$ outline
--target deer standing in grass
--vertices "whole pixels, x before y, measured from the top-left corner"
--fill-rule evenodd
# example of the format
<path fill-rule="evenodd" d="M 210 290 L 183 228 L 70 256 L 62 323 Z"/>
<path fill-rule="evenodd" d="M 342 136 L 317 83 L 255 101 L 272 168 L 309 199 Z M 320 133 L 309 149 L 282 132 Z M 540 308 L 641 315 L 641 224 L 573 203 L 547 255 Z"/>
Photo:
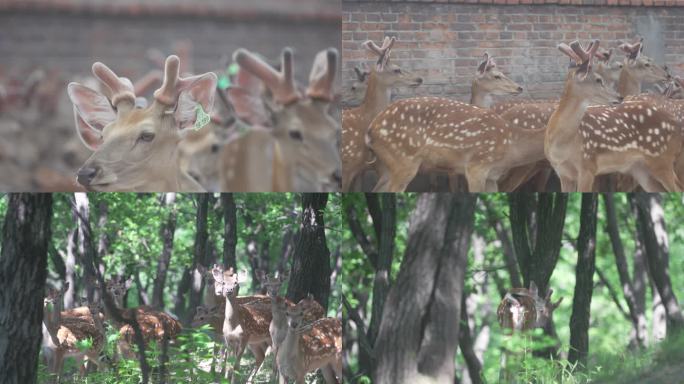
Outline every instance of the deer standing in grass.
<path fill-rule="evenodd" d="M 109 91 L 110 97 L 77 83 L 69 83 L 68 94 L 74 106 L 77 133 L 84 144 L 94 152 L 77 173 L 77 181 L 88 189 L 95 191 L 203 191 L 202 187 L 178 167 L 178 146 L 188 127 L 203 123 L 201 110 L 207 113 L 212 109 L 217 78 L 215 74 L 209 73 L 185 78 L 179 77 L 179 58 L 173 55 L 166 58 L 163 84 L 154 94 L 154 102 L 148 107 L 141 108 L 136 105 L 136 96 L 130 80 L 119 77 L 104 64 L 97 62 L 92 66 L 92 72 Z"/>
<path fill-rule="evenodd" d="M 613 107 L 603 107 L 587 108 L 592 103 L 618 103 L 623 99 L 615 91 L 606 87 L 602 78 L 592 70 L 591 61 L 599 43 L 596 39 L 586 51 L 576 40 L 569 46 L 561 43 L 557 48 L 580 65 L 569 73 L 559 105 L 549 121 L 545 139 L 545 155 L 560 178 L 563 191 L 592 191 L 595 177 L 601 174 L 617 172 L 629 174 L 647 191 L 657 191 L 663 188 L 668 191 L 677 191 L 679 187 L 673 164 L 681 151 L 681 133 L 674 118 L 661 108 L 650 101 L 636 101 L 624 103 Z"/>
<path fill-rule="evenodd" d="M 366 49 L 378 57 L 375 67 L 366 75 L 366 91 L 362 103 L 357 107 L 342 111 L 342 191 L 349 191 L 355 179 L 361 176 L 368 167 L 367 163 L 371 158 L 364 141 L 365 133 L 374 117 L 383 110 L 390 103 L 392 87 L 405 86 L 417 87 L 423 82 L 422 78 L 418 77 L 394 64 L 390 64 L 390 54 L 396 38 L 385 37 L 382 46 L 378 46 L 372 41 L 366 41 L 363 45 Z"/>
<path fill-rule="evenodd" d="M 333 318 L 323 318 L 308 324 L 304 319 L 306 312 L 305 305 L 298 303 L 295 307 L 287 310 L 287 332 L 276 357 L 282 384 L 293 378 L 296 384 L 305 384 L 304 378 L 307 373 L 320 368 L 327 384 L 336 384 L 342 382 L 342 335 L 341 320 Z"/>
<path fill-rule="evenodd" d="M 235 85 L 228 90 L 228 95 L 238 117 L 250 125 L 246 132 L 238 134 L 222 146 L 219 157 L 221 168 L 221 189 L 233 191 L 326 191 L 339 189 L 341 167 L 339 155 L 339 124 L 328 112 L 334 97 L 333 87 L 338 58 L 337 49 L 331 48 L 319 52 L 315 58 L 305 96 L 300 93 L 294 82 L 293 53 L 289 47 L 282 52 L 282 68 L 277 71 L 254 54 L 244 49 L 236 50 L 233 59 L 240 66 Z M 262 85 L 268 89 L 272 96 L 268 104 L 263 101 Z"/>
<path fill-rule="evenodd" d="M 237 299 L 239 288 L 239 281 L 244 279 L 244 275 L 240 276 L 231 268 L 225 271 L 213 270 L 216 294 L 225 296 L 226 298 L 223 327 L 222 326 L 223 336 L 226 346 L 231 347 L 236 350 L 236 359 L 232 370 L 229 375 L 232 382 L 244 351 L 247 346 L 255 356 L 255 367 L 249 372 L 248 381 L 256 376 L 263 362 L 266 353 L 271 342 L 269 330 L 271 319 L 271 311 L 269 306 L 262 303 L 250 304 L 238 304 Z"/>
<path fill-rule="evenodd" d="M 532 281 L 529 289 L 525 288 L 513 288 L 508 290 L 497 309 L 497 319 L 502 329 L 510 330 L 511 333 L 516 332 L 523 332 L 537 328 L 542 328 L 552 321 L 553 312 L 558 308 L 563 299 L 559 299 L 556 303 L 551 303 L 550 298 L 553 292 L 550 288 L 544 298 L 540 297 L 536 283 Z M 500 382 L 515 382 L 507 362 L 508 351 L 505 348 L 501 357 L 501 361 Z"/>
<path fill-rule="evenodd" d="M 60 290 L 49 289 L 44 301 L 44 317 L 42 327 L 43 336 L 42 343 L 42 351 L 47 363 L 49 373 L 55 376 L 51 379 L 58 383 L 61 378 L 64 359 L 68 357 L 75 357 L 82 378 L 86 372 L 84 360 L 94 363 L 99 369 L 101 365 L 99 354 L 104 349 L 105 335 L 102 328 L 99 328 L 94 320 L 99 321 L 99 316 L 92 317 L 70 316 L 62 317 L 62 298 L 68 287 L 68 283 Z M 90 347 L 83 349 L 78 344 L 84 342 L 90 340 Z"/>

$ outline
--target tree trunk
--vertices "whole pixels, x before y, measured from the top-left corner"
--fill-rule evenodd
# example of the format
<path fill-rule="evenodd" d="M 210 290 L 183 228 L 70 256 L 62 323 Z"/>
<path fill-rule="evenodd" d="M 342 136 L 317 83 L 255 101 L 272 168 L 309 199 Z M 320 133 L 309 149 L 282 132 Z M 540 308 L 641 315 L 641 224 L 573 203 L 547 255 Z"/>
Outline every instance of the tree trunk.
<path fill-rule="evenodd" d="M 482 204 L 486 209 L 489 224 L 494 229 L 498 239 L 501 244 L 501 248 L 506 264 L 507 269 L 510 277 L 512 287 L 523 287 L 522 279 L 521 279 L 518 267 L 518 263 L 514 248 L 508 233 L 502 222 L 497 216 L 497 212 L 492 207 L 490 203 L 483 199 L 481 200 Z"/>
<path fill-rule="evenodd" d="M 573 298 L 573 307 L 570 322 L 570 350 L 567 359 L 572 363 L 579 362 L 581 367 L 585 367 L 589 344 L 589 335 L 590 308 L 593 291 L 593 277 L 595 269 L 596 227 L 598 198 L 595 194 L 585 193 L 582 196 L 580 219 L 580 227 L 577 246 L 578 258 L 576 269 L 576 283 Z"/>
<path fill-rule="evenodd" d="M 224 215 L 224 233 L 223 256 L 223 264 L 225 269 L 232 268 L 237 271 L 236 254 L 236 249 L 237 239 L 236 230 L 237 226 L 236 211 L 236 207 L 232 193 L 221 193 L 221 199 Z"/>
<path fill-rule="evenodd" d="M 377 365 L 374 371 L 374 383 L 453 383 L 455 374 L 454 360 L 459 336 L 460 315 L 467 256 L 473 224 L 476 195 L 466 194 L 424 194 L 419 196 L 416 206 L 411 216 L 407 246 L 399 273 L 388 295 L 375 347 Z"/>
<path fill-rule="evenodd" d="M 637 193 L 636 199 L 639 210 L 638 220 L 641 226 L 646 253 L 646 259 L 650 276 L 656 287 L 666 311 L 668 328 L 675 332 L 681 331 L 684 327 L 684 318 L 672 288 L 669 272 L 669 249 L 668 238 L 664 218 L 664 214 L 661 204 L 662 195 L 658 194 Z"/>
<path fill-rule="evenodd" d="M 481 376 L 482 364 L 474 350 L 474 343 L 469 324 L 465 295 L 463 297 L 461 304 L 461 320 L 459 336 L 459 347 L 466 363 L 469 382 L 473 384 L 479 384 L 483 383 Z M 466 382 L 465 378 L 462 382 Z"/>
<path fill-rule="evenodd" d="M 4 283 L 0 296 L 0 383 L 20 383 L 33 384 L 37 381 L 38 359 L 42 336 L 41 325 L 43 318 L 43 297 L 47 272 L 47 253 L 51 235 L 52 194 L 9 194 L 8 205 L 3 228 L 2 249 L 0 255 L 0 280 Z"/>
<path fill-rule="evenodd" d="M 642 348 L 646 346 L 646 337 L 641 333 L 639 316 L 634 294 L 634 287 L 629 274 L 628 265 L 620 235 L 617 219 L 613 193 L 607 194 L 603 194 L 606 212 L 606 219 L 607 223 L 606 227 L 611 243 L 614 254 L 617 269 L 624 296 L 628 306 L 630 318 L 632 323 L 634 339 L 630 346 Z"/>
<path fill-rule="evenodd" d="M 304 193 L 301 198 L 302 204 L 302 218 L 299 237 L 295 247 L 290 274 L 290 280 L 286 297 L 295 302 L 303 298 L 309 293 L 313 294 L 316 301 L 320 303 L 324 308 L 328 308 L 328 300 L 330 292 L 330 277 L 331 273 L 330 252 L 327 246 L 325 234 L 324 210 L 328 200 L 328 195 L 324 193 Z"/>
<path fill-rule="evenodd" d="M 160 235 L 163 243 L 161 256 L 157 265 L 157 271 L 153 286 L 152 307 L 163 309 L 164 305 L 163 295 L 166 282 L 166 278 L 173 250 L 174 237 L 176 226 L 176 219 L 177 213 L 175 203 L 176 193 L 163 193 L 162 205 L 169 212 L 165 223 L 163 223 L 160 229 Z"/>
<path fill-rule="evenodd" d="M 64 297 L 64 308 L 67 309 L 72 308 L 77 299 L 75 296 L 77 291 L 77 284 L 75 272 L 76 260 L 75 249 L 76 245 L 75 242 L 77 239 L 77 234 L 75 229 L 69 230 L 67 241 L 67 254 L 65 266 L 65 281 L 70 285 Z"/>
<path fill-rule="evenodd" d="M 646 288 L 649 281 L 645 256 L 644 244 L 638 218 L 638 210 L 635 196 L 629 193 L 628 198 L 632 215 L 635 219 L 634 234 L 633 233 L 634 245 L 632 283 L 634 290 L 635 309 L 638 317 L 638 333 L 644 337 L 644 341 L 645 347 L 649 345 L 648 325 L 645 313 L 646 303 Z M 637 341 L 637 332 L 633 331 L 630 337 L 630 345 L 636 345 Z"/>
<path fill-rule="evenodd" d="M 205 260 L 207 252 L 208 229 L 207 228 L 208 210 L 210 194 L 206 193 L 201 193 L 196 195 L 198 200 L 197 205 L 196 228 L 196 232 L 194 244 L 194 253 L 193 264 L 191 270 L 191 278 L 189 302 L 188 307 L 190 310 L 186 311 L 184 318 L 186 319 L 185 324 L 189 324 L 192 316 L 193 309 L 200 305 L 202 297 L 203 280 L 201 274 L 196 270 L 197 265 L 205 265 Z"/>

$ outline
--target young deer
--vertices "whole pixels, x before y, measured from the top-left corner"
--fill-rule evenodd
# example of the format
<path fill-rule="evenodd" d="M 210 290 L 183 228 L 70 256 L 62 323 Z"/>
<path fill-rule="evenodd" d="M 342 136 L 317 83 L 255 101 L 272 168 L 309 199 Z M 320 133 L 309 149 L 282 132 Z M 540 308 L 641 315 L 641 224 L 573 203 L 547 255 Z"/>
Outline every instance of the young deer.
<path fill-rule="evenodd" d="M 334 99 L 333 86 L 336 73 L 338 54 L 336 49 L 332 48 L 319 52 L 314 61 L 306 93 L 303 97 L 295 85 L 293 74 L 293 52 L 287 47 L 282 53 L 282 68 L 277 71 L 254 54 L 243 49 L 236 50 L 234 60 L 240 67 L 235 86 L 228 90 L 229 97 L 238 117 L 252 126 L 243 133 L 238 134 L 227 142 L 220 151 L 221 177 L 221 189 L 233 191 L 314 191 L 337 190 L 340 179 L 340 162 L 338 145 L 340 126 L 329 113 L 330 106 Z M 272 102 L 267 105 L 262 98 L 262 84 L 272 93 Z"/>
<path fill-rule="evenodd" d="M 74 106 L 77 133 L 84 144 L 94 152 L 77 173 L 77 181 L 86 188 L 96 191 L 202 191 L 202 187 L 178 167 L 178 146 L 188 126 L 204 124 L 200 110 L 209 112 L 212 108 L 217 78 L 213 73 L 184 78 L 179 77 L 179 58 L 173 55 L 166 58 L 163 84 L 154 94 L 154 101 L 151 106 L 142 108 L 136 105 L 136 96 L 130 80 L 119 77 L 104 64 L 97 62 L 92 66 L 92 72 L 107 89 L 110 97 L 77 83 L 69 83 L 68 94 Z"/>
<path fill-rule="evenodd" d="M 61 313 L 63 296 L 68 286 L 68 282 L 61 290 L 49 289 L 44 301 L 44 317 L 42 327 L 43 336 L 42 343 L 42 350 L 47 363 L 49 373 L 54 376 L 55 383 L 60 381 L 64 359 L 68 357 L 75 357 L 82 377 L 86 372 L 84 362 L 84 358 L 100 367 L 99 355 L 104 346 L 105 336 L 92 320 L 82 317 L 70 317 L 62 318 Z M 82 350 L 78 344 L 89 339 L 91 343 L 89 348 Z"/>
<path fill-rule="evenodd" d="M 255 356 L 255 367 L 250 373 L 248 381 L 257 374 L 263 362 L 268 346 L 271 342 L 270 338 L 269 327 L 271 320 L 271 311 L 268 305 L 258 303 L 254 304 L 238 304 L 237 299 L 239 288 L 239 281 L 243 279 L 231 268 L 226 271 L 213 270 L 213 275 L 215 282 L 215 293 L 226 297 L 224 320 L 222 328 L 224 341 L 227 347 L 233 346 L 236 351 L 236 360 L 230 374 L 231 382 L 239 364 L 245 347 L 249 348 Z"/>
<path fill-rule="evenodd" d="M 281 377 L 287 382 L 291 378 L 298 384 L 304 384 L 305 374 L 320 368 L 327 384 L 342 383 L 342 337 L 341 320 L 333 318 L 323 318 L 307 324 L 304 320 L 305 310 L 298 304 L 293 308 L 287 310 L 287 318 L 288 324 L 286 336 L 280 347 L 276 358 Z"/>
<path fill-rule="evenodd" d="M 165 312 L 157 310 L 147 306 L 142 306 L 131 308 L 123 308 L 123 299 L 132 281 L 131 279 L 125 280 L 121 277 L 116 277 L 105 282 L 107 291 L 113 299 L 117 310 L 124 319 L 135 319 L 140 327 L 145 344 L 152 342 L 162 343 L 175 339 L 178 334 L 182 331 L 182 325 L 176 318 Z M 104 306 L 105 319 L 110 320 L 119 331 L 118 350 L 125 358 L 133 358 L 135 355 L 130 347 L 134 344 L 134 329 L 128 324 L 120 323 L 114 319 L 108 307 Z"/>
<path fill-rule="evenodd" d="M 366 49 L 378 57 L 374 69 L 370 71 L 366 77 L 367 82 L 365 95 L 360 106 L 342 111 L 342 191 L 349 191 L 355 179 L 361 175 L 368 166 L 367 162 L 371 157 L 364 142 L 365 133 L 374 117 L 383 110 L 390 103 L 392 88 L 404 85 L 413 87 L 417 87 L 423 82 L 422 78 L 418 77 L 394 64 L 390 64 L 390 54 L 396 38 L 385 37 L 382 46 L 378 46 L 372 41 L 366 41 L 363 45 Z"/>
<path fill-rule="evenodd" d="M 627 102 L 614 107 L 603 107 L 587 108 L 590 103 L 618 103 L 622 98 L 614 91 L 606 87 L 602 78 L 591 69 L 591 61 L 599 43 L 596 39 L 586 51 L 576 40 L 569 46 L 560 43 L 559 49 L 580 65 L 568 74 L 561 102 L 549 121 L 545 139 L 545 154 L 560 178 L 562 191 L 592 191 L 595 175 L 617 172 L 631 174 L 646 191 L 659 190 L 663 187 L 670 192 L 679 189 L 673 165 L 681 150 L 681 133 L 676 128 L 676 120 L 652 102 L 646 101 Z"/>

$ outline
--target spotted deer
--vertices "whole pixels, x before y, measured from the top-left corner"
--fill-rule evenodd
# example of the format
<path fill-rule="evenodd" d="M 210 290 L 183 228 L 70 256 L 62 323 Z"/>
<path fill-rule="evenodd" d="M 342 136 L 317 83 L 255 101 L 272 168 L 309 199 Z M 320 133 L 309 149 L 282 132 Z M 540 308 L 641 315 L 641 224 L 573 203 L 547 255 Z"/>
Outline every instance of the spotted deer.
<path fill-rule="evenodd" d="M 257 374 L 263 362 L 266 353 L 271 342 L 269 327 L 272 318 L 270 306 L 262 303 L 256 303 L 238 304 L 237 299 L 239 288 L 239 281 L 244 279 L 245 275 L 236 273 L 230 268 L 225 271 L 213 270 L 215 285 L 215 293 L 226 297 L 224 320 L 222 328 L 224 341 L 228 348 L 233 348 L 236 352 L 235 362 L 230 373 L 226 372 L 226 376 L 232 381 L 246 347 L 250 349 L 255 357 L 255 365 L 248 377 L 248 381 Z"/>
<path fill-rule="evenodd" d="M 48 371 L 53 377 L 54 382 L 59 382 L 63 368 L 64 359 L 68 357 L 75 357 L 81 376 L 86 374 L 84 360 L 95 363 L 98 367 L 102 366 L 98 355 L 103 349 L 105 341 L 105 334 L 92 320 L 84 317 L 62 317 L 62 298 L 68 287 L 67 282 L 61 290 L 49 289 L 44 300 L 44 317 L 42 327 L 43 336 L 42 341 L 42 351 L 47 363 Z M 90 346 L 84 349 L 78 345 L 90 339 Z"/>
<path fill-rule="evenodd" d="M 657 191 L 663 188 L 668 191 L 674 191 L 679 189 L 673 165 L 681 150 L 681 133 L 676 127 L 676 120 L 660 107 L 647 100 L 622 103 L 616 106 L 588 108 L 591 103 L 618 103 L 623 99 L 614 91 L 606 87 L 602 78 L 592 70 L 591 61 L 599 43 L 596 39 L 586 51 L 577 40 L 569 45 L 559 44 L 559 50 L 581 64 L 568 74 L 560 103 L 550 119 L 546 133 L 544 150 L 547 158 L 560 178 L 562 191 L 592 191 L 596 175 L 618 172 L 632 175 L 646 191 Z"/>
<path fill-rule="evenodd" d="M 358 177 L 366 170 L 370 156 L 364 142 L 365 133 L 374 117 L 384 109 L 391 102 L 391 92 L 393 88 L 401 86 L 417 87 L 424 82 L 422 78 L 418 77 L 395 64 L 390 64 L 390 57 L 396 38 L 385 37 L 381 47 L 371 41 L 367 41 L 362 45 L 377 58 L 376 64 L 367 76 L 366 92 L 360 106 L 342 111 L 342 190 L 349 191 L 354 181 Z"/>
<path fill-rule="evenodd" d="M 130 278 L 126 280 L 120 276 L 105 281 L 105 289 L 114 301 L 115 309 L 124 319 L 137 321 L 141 331 L 143 338 L 145 344 L 152 343 L 161 343 L 168 342 L 175 339 L 179 335 L 182 330 L 182 326 L 179 320 L 173 316 L 165 312 L 146 306 L 141 306 L 130 308 L 124 308 L 123 299 L 132 282 Z M 105 306 L 104 311 L 105 319 L 109 321 L 118 329 L 119 337 L 117 348 L 119 353 L 126 358 L 134 358 L 135 354 L 130 346 L 135 345 L 134 338 L 134 331 L 131 325 L 117 321 L 112 314 L 109 307 Z"/>
<path fill-rule="evenodd" d="M 179 77 L 179 58 L 172 54 L 166 59 L 162 86 L 154 94 L 154 102 L 148 107 L 136 107 L 136 95 L 130 80 L 118 76 L 107 66 L 99 62 L 93 64 L 92 73 L 108 90 L 109 97 L 92 89 L 77 83 L 70 83 L 67 88 L 68 94 L 74 106 L 76 129 L 80 140 L 94 152 L 77 172 L 77 181 L 89 190 L 98 191 L 203 191 L 202 187 L 178 167 L 178 146 L 188 128 L 197 124 L 203 124 L 203 115 L 200 111 L 211 111 L 217 79 L 216 74 L 210 73 L 189 77 Z"/>
<path fill-rule="evenodd" d="M 292 379 L 298 384 L 305 384 L 305 374 L 321 368 L 326 384 L 336 384 L 342 382 L 342 335 L 341 320 L 334 318 L 323 318 L 307 324 L 304 320 L 305 311 L 299 303 L 293 308 L 287 310 L 287 333 L 280 347 L 276 358 L 281 378 L 287 382 Z"/>
<path fill-rule="evenodd" d="M 354 74 L 351 84 L 344 88 L 343 87 L 342 102 L 342 106 L 346 109 L 354 107 L 361 104 L 366 94 L 368 81 L 371 71 L 363 62 L 362 64 L 353 68 Z"/>
<path fill-rule="evenodd" d="M 339 189 L 340 178 L 339 137 L 340 129 L 339 124 L 328 112 L 334 97 L 333 86 L 337 70 L 338 53 L 336 49 L 329 48 L 318 53 L 314 61 L 305 95 L 297 89 L 293 75 L 293 52 L 289 47 L 282 52 L 282 68 L 278 71 L 254 54 L 244 49 L 237 50 L 232 58 L 240 67 L 234 86 L 228 89 L 228 95 L 238 117 L 249 125 L 244 131 L 236 134 L 223 145 L 218 156 L 221 169 L 221 190 L 240 191 L 326 191 Z M 267 103 L 263 101 L 262 85 L 272 94 Z"/>

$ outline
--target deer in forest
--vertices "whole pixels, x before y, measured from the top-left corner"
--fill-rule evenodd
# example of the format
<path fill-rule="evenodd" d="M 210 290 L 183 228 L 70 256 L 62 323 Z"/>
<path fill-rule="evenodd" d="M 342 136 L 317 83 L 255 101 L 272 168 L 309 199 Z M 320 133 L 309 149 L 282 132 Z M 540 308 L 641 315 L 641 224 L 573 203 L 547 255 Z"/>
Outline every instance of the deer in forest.
<path fill-rule="evenodd" d="M 519 332 L 525 332 L 537 328 L 543 328 L 552 321 L 553 312 L 557 309 L 562 302 L 563 297 L 553 304 L 550 299 L 553 292 L 550 288 L 544 298 L 540 298 L 538 288 L 533 280 L 531 281 L 530 288 L 513 288 L 508 290 L 504 296 L 497 309 L 497 319 L 502 329 L 508 330 L 512 333 Z M 515 382 L 513 373 L 507 363 L 509 351 L 504 348 L 501 358 L 500 382 Z"/>
<path fill-rule="evenodd" d="M 544 149 L 547 158 L 560 178 L 562 191 L 592 191 L 596 175 L 618 172 L 629 174 L 647 191 L 667 190 L 672 191 L 680 189 L 673 165 L 681 150 L 681 133 L 674 118 L 656 104 L 647 100 L 631 101 L 611 107 L 601 107 L 587 108 L 592 103 L 618 103 L 623 99 L 614 91 L 606 87 L 602 78 L 592 70 L 592 58 L 599 44 L 597 39 L 586 50 L 576 41 L 569 45 L 559 44 L 559 50 L 580 64 L 568 73 L 561 101 L 549 121 L 546 132 Z"/>
<path fill-rule="evenodd" d="M 393 88 L 401 86 L 417 87 L 422 84 L 423 79 L 400 67 L 395 64 L 390 64 L 391 51 L 396 40 L 395 37 L 385 37 L 381 47 L 371 41 L 367 41 L 362 44 L 367 50 L 377 57 L 376 65 L 366 76 L 366 91 L 362 102 L 358 107 L 342 110 L 342 177 L 343 181 L 342 190 L 349 191 L 355 179 L 361 175 L 368 166 L 367 162 L 370 158 L 364 142 L 365 133 L 374 117 L 384 109 L 391 102 L 391 92 Z M 361 71 L 357 70 L 357 74 L 360 78 Z"/>
<path fill-rule="evenodd" d="M 67 282 L 61 290 L 49 289 L 44 300 L 44 317 L 42 325 L 43 336 L 42 341 L 42 351 L 47 363 L 48 371 L 56 382 L 60 382 L 64 359 L 68 357 L 74 357 L 79 367 L 80 375 L 84 376 L 86 372 L 84 360 L 95 363 L 99 369 L 102 364 L 99 358 L 99 354 L 104 349 L 105 337 L 103 330 L 97 326 L 99 315 L 89 319 L 85 317 L 62 317 L 62 298 L 68 287 Z M 79 343 L 90 339 L 90 347 L 83 349 L 79 348 Z"/>
<path fill-rule="evenodd" d="M 235 135 L 222 146 L 219 154 L 221 190 L 240 191 L 318 191 L 337 190 L 340 181 L 339 136 L 339 123 L 330 115 L 329 110 L 334 99 L 333 89 L 338 57 L 337 49 L 329 48 L 318 53 L 314 61 L 305 95 L 298 90 L 294 82 L 293 53 L 289 47 L 283 50 L 281 67 L 278 71 L 254 54 L 244 49 L 237 49 L 232 58 L 240 67 L 234 86 L 228 89 L 228 95 L 238 118 L 248 124 L 242 132 Z M 262 85 L 272 94 L 265 103 L 262 93 Z"/>
<path fill-rule="evenodd" d="M 218 270 L 212 270 L 215 283 L 215 293 L 226 297 L 222 330 L 224 341 L 228 348 L 232 347 L 235 351 L 236 360 L 230 374 L 226 371 L 226 377 L 230 377 L 232 381 L 246 347 L 250 349 L 255 357 L 255 366 L 249 373 L 248 382 L 257 374 L 260 369 L 269 346 L 271 342 L 269 330 L 271 319 L 271 313 L 270 306 L 262 303 L 255 303 L 239 304 L 237 298 L 239 287 L 239 281 L 244 279 L 245 274 L 234 272 L 232 268 L 224 271 Z"/>
<path fill-rule="evenodd" d="M 135 320 L 139 325 L 145 345 L 151 342 L 165 343 L 176 338 L 182 330 L 182 326 L 179 320 L 173 316 L 165 312 L 146 306 L 140 306 L 132 308 L 124 308 L 123 299 L 132 282 L 131 278 L 125 280 L 121 275 L 105 281 L 105 290 L 112 298 L 115 306 L 114 310 L 118 311 L 121 317 L 128 320 Z M 104 310 L 105 319 L 109 321 L 118 329 L 119 337 L 117 348 L 119 353 L 126 358 L 134 358 L 135 356 L 131 348 L 134 343 L 134 331 L 131 325 L 117 321 L 107 305 Z"/>
<path fill-rule="evenodd" d="M 74 106 L 77 133 L 81 141 L 94 152 L 77 173 L 77 181 L 88 189 L 96 191 L 203 191 L 202 187 L 178 167 L 178 146 L 189 126 L 198 128 L 207 123 L 207 113 L 212 109 L 217 79 L 216 74 L 210 73 L 189 77 L 179 77 L 179 58 L 173 54 L 167 58 L 165 63 L 163 84 L 154 94 L 154 102 L 148 107 L 136 107 L 136 96 L 130 80 L 118 76 L 107 66 L 99 62 L 93 64 L 92 73 L 108 90 L 109 97 L 78 83 L 70 83 L 67 88 L 68 94 Z"/>
<path fill-rule="evenodd" d="M 342 382 L 342 333 L 341 320 L 334 318 L 323 318 L 307 324 L 304 319 L 305 309 L 298 303 L 295 307 L 287 310 L 287 332 L 276 357 L 278 367 L 281 377 L 281 383 L 292 379 L 298 384 L 304 384 L 305 374 L 320 368 L 327 384 L 336 384 Z"/>

